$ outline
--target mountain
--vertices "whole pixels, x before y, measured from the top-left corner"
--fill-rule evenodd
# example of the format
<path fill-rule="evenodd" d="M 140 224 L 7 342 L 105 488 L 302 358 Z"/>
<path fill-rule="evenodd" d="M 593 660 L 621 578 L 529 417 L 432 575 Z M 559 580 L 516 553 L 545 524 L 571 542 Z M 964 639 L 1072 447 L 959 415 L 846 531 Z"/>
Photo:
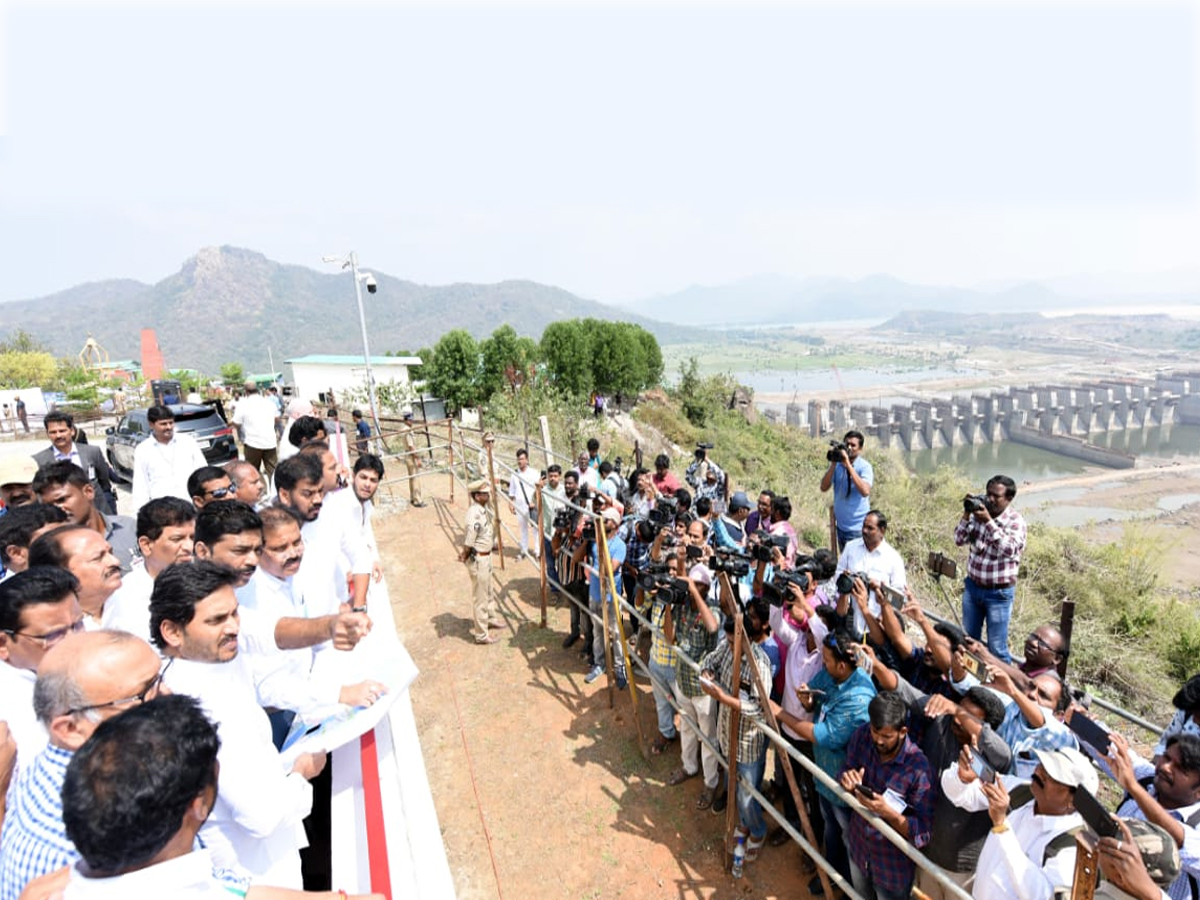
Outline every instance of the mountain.
<path fill-rule="evenodd" d="M 701 326 L 794 324 L 839 320 L 885 318 L 912 309 L 984 314 L 999 309 L 1012 312 L 1036 312 L 1057 309 L 1089 309 L 1121 303 L 1147 302 L 1157 288 L 1180 288 L 1188 272 L 1176 277 L 1157 280 L 1147 277 L 1142 293 L 1133 292 L 1133 279 L 1121 279 L 1118 291 L 1104 293 L 1097 288 L 1098 278 L 1089 285 L 1082 279 L 1057 282 L 1004 281 L 987 288 L 912 284 L 881 273 L 856 280 L 840 278 L 796 278 L 778 275 L 758 275 L 720 286 L 692 286 L 680 291 L 629 304 L 627 308 L 653 310 L 658 318 Z M 1200 291 L 1189 294 L 1176 292 L 1153 297 L 1162 302 L 1197 302 Z"/>
<path fill-rule="evenodd" d="M 269 346 L 278 370 L 284 359 L 311 353 L 361 353 L 361 335 L 351 276 L 278 263 L 252 250 L 227 247 L 202 249 L 176 273 L 151 286 L 124 279 L 84 284 L 46 297 L 0 304 L 0 338 L 20 327 L 48 345 L 56 355 L 75 357 L 90 332 L 114 359 L 139 358 L 141 328 L 154 327 L 168 368 L 194 368 L 214 375 L 222 363 L 239 361 L 250 371 L 267 371 Z M 496 284 L 419 285 L 375 271 L 378 293 L 362 292 L 372 354 L 430 346 L 446 331 L 459 327 L 482 339 L 504 323 L 536 339 L 549 322 L 579 317 L 632 321 L 650 330 L 663 343 L 705 339 L 700 329 L 662 323 L 574 295 L 562 289 L 527 281 L 507 281 Z"/>

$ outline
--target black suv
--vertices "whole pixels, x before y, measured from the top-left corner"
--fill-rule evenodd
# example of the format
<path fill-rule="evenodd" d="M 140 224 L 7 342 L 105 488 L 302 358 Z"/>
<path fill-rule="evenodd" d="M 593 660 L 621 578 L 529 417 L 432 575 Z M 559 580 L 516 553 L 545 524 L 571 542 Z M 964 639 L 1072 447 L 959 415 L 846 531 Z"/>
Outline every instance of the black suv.
<path fill-rule="evenodd" d="M 239 458 L 233 430 L 216 410 L 208 406 L 189 404 L 174 404 L 169 407 L 175 414 L 176 432 L 188 434 L 195 439 L 209 464 L 218 465 Z M 147 409 L 135 409 L 126 414 L 115 428 L 107 428 L 107 458 L 115 473 L 127 480 L 132 478 L 134 454 L 136 446 L 151 436 L 152 428 L 147 419 Z"/>

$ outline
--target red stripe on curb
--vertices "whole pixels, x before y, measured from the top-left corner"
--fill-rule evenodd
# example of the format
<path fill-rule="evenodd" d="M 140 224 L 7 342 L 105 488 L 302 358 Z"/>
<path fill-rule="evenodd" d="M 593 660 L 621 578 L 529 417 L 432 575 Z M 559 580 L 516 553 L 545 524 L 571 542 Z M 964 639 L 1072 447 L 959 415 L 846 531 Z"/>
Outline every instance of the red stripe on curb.
<path fill-rule="evenodd" d="M 386 832 L 382 806 L 381 791 L 375 733 L 372 729 L 360 737 L 360 746 L 365 819 L 371 891 L 383 894 L 388 900 L 392 899 Z"/>

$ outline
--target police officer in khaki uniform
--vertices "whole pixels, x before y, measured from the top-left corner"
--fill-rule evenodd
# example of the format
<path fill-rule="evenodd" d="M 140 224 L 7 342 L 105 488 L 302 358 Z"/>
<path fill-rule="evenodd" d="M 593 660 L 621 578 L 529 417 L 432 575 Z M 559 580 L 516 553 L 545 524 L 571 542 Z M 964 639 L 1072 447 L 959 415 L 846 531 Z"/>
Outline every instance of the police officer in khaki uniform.
<path fill-rule="evenodd" d="M 468 489 L 472 502 L 466 514 L 464 544 L 459 555 L 460 561 L 466 563 L 472 580 L 473 598 L 474 636 L 477 644 L 489 644 L 497 642 L 489 633 L 489 628 L 503 628 L 505 623 L 500 619 L 497 605 L 492 595 L 492 566 L 491 555 L 495 536 L 493 515 L 489 506 L 490 488 L 486 480 L 480 479 L 469 484 Z"/>
<path fill-rule="evenodd" d="M 413 414 L 410 410 L 403 413 L 403 423 L 399 430 L 400 435 L 405 449 L 404 460 L 409 478 L 410 498 L 411 505 L 418 508 L 426 506 L 418 480 L 418 472 L 423 466 L 423 462 L 418 452 L 413 427 Z"/>

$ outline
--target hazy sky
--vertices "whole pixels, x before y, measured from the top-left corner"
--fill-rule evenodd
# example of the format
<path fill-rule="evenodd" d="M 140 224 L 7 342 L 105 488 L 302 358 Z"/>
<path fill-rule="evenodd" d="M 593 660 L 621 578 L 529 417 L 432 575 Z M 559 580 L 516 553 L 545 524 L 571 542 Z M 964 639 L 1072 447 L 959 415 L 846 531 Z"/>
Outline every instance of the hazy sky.
<path fill-rule="evenodd" d="M 0 7 L 3 91 L 0 108 L 0 299 L 38 296 L 88 280 L 122 276 L 156 282 L 204 245 L 232 244 L 319 269 L 321 254 L 357 249 L 364 266 L 424 283 L 532 278 L 601 300 L 623 300 L 765 272 L 859 277 L 883 271 L 909 280 L 971 284 L 1002 278 L 1172 269 L 1200 259 L 1200 2 L 1001 2 L 549 3 L 9 2 Z"/>

